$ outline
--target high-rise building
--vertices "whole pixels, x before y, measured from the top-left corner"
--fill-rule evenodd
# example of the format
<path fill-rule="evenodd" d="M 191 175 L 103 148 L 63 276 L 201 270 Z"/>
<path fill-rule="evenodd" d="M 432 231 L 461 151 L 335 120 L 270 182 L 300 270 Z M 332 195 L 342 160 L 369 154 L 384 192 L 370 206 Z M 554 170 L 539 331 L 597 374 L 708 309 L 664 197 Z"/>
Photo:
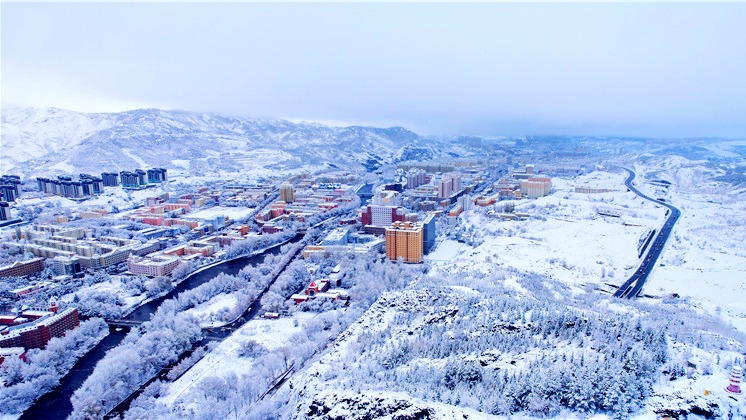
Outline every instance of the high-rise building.
<path fill-rule="evenodd" d="M 104 186 L 114 187 L 119 185 L 119 174 L 113 172 L 111 173 L 106 172 L 101 174 L 102 181 Z"/>
<path fill-rule="evenodd" d="M 17 194 L 17 190 L 16 186 L 12 185 L 0 185 L 0 200 L 8 202 L 15 201 Z"/>
<path fill-rule="evenodd" d="M 426 176 L 425 171 L 421 169 L 411 169 L 407 174 L 407 182 L 406 186 L 408 189 L 415 188 L 421 185 L 425 184 Z"/>
<path fill-rule="evenodd" d="M 368 205 L 363 207 L 361 215 L 361 222 L 364 226 L 368 225 L 379 226 L 388 226 L 397 221 L 406 221 L 406 211 L 404 208 L 392 206 L 374 205 Z"/>
<path fill-rule="evenodd" d="M 20 176 L 16 175 L 4 175 L 0 177 L 0 185 L 7 186 L 12 186 L 15 192 L 15 197 L 18 197 L 20 194 L 20 185 L 21 183 Z M 13 200 L 5 200 L 8 201 L 15 201 Z"/>
<path fill-rule="evenodd" d="M 455 174 L 451 176 L 452 188 L 453 193 L 458 192 L 462 189 L 461 186 L 461 180 L 462 178 L 460 174 Z"/>
<path fill-rule="evenodd" d="M 139 182 L 141 181 L 140 175 L 135 172 L 123 171 L 120 174 L 121 185 L 126 188 L 134 188 L 144 184 L 144 176 L 142 177 L 143 182 Z"/>
<path fill-rule="evenodd" d="M 133 172 L 137 175 L 138 179 L 138 185 L 145 185 L 147 182 L 147 174 L 144 170 L 140 169 L 137 169 Z"/>
<path fill-rule="evenodd" d="M 457 173 L 452 173 L 443 177 L 440 181 L 438 185 L 438 198 L 448 198 L 455 193 L 461 191 L 461 175 Z"/>
<path fill-rule="evenodd" d="M 94 176 L 87 174 L 80 174 L 79 177 L 80 180 L 83 185 L 83 191 L 84 195 L 90 195 L 99 194 L 103 192 L 104 184 L 102 178 Z"/>
<path fill-rule="evenodd" d="M 446 198 L 450 196 L 452 192 L 452 181 L 449 179 L 442 179 L 439 183 L 438 194 L 438 198 Z"/>
<path fill-rule="evenodd" d="M 532 176 L 526 181 L 522 181 L 520 185 L 521 194 L 528 198 L 537 198 L 545 196 L 550 193 L 552 185 L 551 178 L 544 176 Z"/>
<path fill-rule="evenodd" d="M 389 260 L 396 261 L 401 257 L 404 263 L 421 263 L 423 256 L 423 229 L 422 225 L 409 222 L 394 222 L 391 226 L 386 228 L 386 255 Z"/>
<path fill-rule="evenodd" d="M 291 203 L 295 201 L 294 192 L 294 186 L 289 183 L 285 183 L 280 186 L 280 200 L 287 203 Z"/>
<path fill-rule="evenodd" d="M 81 181 L 83 195 L 86 196 L 93 195 L 93 181 L 89 179 L 86 179 Z"/>
<path fill-rule="evenodd" d="M 147 179 L 148 183 L 159 183 L 167 181 L 167 170 L 163 168 L 153 168 L 147 170 Z"/>
<path fill-rule="evenodd" d="M 431 251 L 435 244 L 436 236 L 436 226 L 435 217 L 433 214 L 429 214 L 423 221 L 423 251 L 426 255 Z"/>
<path fill-rule="evenodd" d="M 0 221 L 6 221 L 11 219 L 11 213 L 9 203 L 2 201 L 0 201 Z"/>

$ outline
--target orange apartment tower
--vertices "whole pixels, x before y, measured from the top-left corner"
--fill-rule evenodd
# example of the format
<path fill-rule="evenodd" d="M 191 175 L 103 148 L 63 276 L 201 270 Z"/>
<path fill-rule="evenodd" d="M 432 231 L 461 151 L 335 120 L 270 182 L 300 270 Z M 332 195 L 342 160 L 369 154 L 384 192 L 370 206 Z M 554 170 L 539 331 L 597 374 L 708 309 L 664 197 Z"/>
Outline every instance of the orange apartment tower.
<path fill-rule="evenodd" d="M 423 256 L 423 228 L 421 224 L 408 222 L 394 222 L 391 226 L 386 228 L 386 255 L 389 260 L 397 260 L 401 257 L 405 263 L 421 263 Z"/>

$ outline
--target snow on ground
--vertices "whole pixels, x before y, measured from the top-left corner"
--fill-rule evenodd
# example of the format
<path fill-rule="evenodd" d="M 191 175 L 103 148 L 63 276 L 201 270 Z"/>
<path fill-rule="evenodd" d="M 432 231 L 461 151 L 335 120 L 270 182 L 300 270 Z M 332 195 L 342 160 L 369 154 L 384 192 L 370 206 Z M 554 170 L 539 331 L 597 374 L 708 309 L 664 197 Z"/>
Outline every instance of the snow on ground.
<path fill-rule="evenodd" d="M 446 240 L 441 243 L 437 244 L 435 250 L 430 253 L 426 258 L 428 260 L 432 262 L 449 262 L 459 254 L 464 245 L 454 240 Z"/>
<path fill-rule="evenodd" d="M 171 161 L 171 164 L 182 169 L 188 169 L 190 166 L 190 160 L 176 159 Z"/>
<path fill-rule="evenodd" d="M 146 168 L 150 166 L 140 157 L 135 154 L 133 154 L 130 150 L 126 148 L 122 148 L 124 149 L 121 149 L 122 153 L 136 162 L 137 162 L 138 166 Z"/>
<path fill-rule="evenodd" d="M 17 206 L 23 205 L 68 209 L 72 212 L 89 209 L 103 208 L 110 212 L 115 208 L 120 210 L 129 209 L 138 204 L 146 200 L 146 198 L 162 194 L 164 191 L 164 185 L 156 185 L 153 187 L 135 191 L 125 190 L 120 187 L 105 187 L 103 193 L 85 200 L 78 202 L 59 196 L 55 196 L 49 195 L 41 197 L 27 198 L 18 198 L 16 202 Z"/>
<path fill-rule="evenodd" d="M 746 331 L 746 301 L 743 297 L 746 286 L 746 230 L 743 225 L 743 217 L 746 212 L 746 202 L 743 191 L 730 184 L 717 181 L 712 178 L 722 174 L 717 170 L 709 167 L 706 161 L 692 161 L 676 156 L 651 160 L 648 164 L 636 167 L 640 178 L 636 185 L 640 190 L 666 199 L 683 212 L 678 221 L 659 261 L 659 266 L 652 272 L 645 289 L 645 293 L 663 297 L 675 293 L 689 300 L 694 306 L 712 314 L 718 314 L 741 331 Z M 646 182 L 660 179 L 672 182 L 669 188 L 660 187 Z"/>
<path fill-rule="evenodd" d="M 217 206 L 194 212 L 188 214 L 188 218 L 201 219 L 212 219 L 220 215 L 225 216 L 232 220 L 234 220 L 246 217 L 255 209 L 251 207 L 223 207 Z"/>
<path fill-rule="evenodd" d="M 159 400 L 169 405 L 176 403 L 185 395 L 192 386 L 209 376 L 225 376 L 232 372 L 239 374 L 249 371 L 252 367 L 253 358 L 239 356 L 238 351 L 241 344 L 252 339 L 270 350 L 284 346 L 291 335 L 300 332 L 304 320 L 312 318 L 315 314 L 308 312 L 299 312 L 290 317 L 284 317 L 272 320 L 259 318 L 248 322 L 233 334 L 227 338 L 182 376 L 168 386 L 168 393 L 161 396 Z"/>
<path fill-rule="evenodd" d="M 450 272 L 455 268 L 468 269 L 475 268 L 486 273 L 497 267 L 515 269 L 522 272 L 535 272 L 574 286 L 597 284 L 611 291 L 613 287 L 602 284 L 619 285 L 636 270 L 639 264 L 637 248 L 638 241 L 648 228 L 658 229 L 664 219 L 665 209 L 628 191 L 623 183 L 626 176 L 622 173 L 594 172 L 574 179 L 553 179 L 555 186 L 552 195 L 535 200 L 516 201 L 516 211 L 530 214 L 528 220 L 518 221 L 501 220 L 498 216 L 485 214 L 488 209 L 475 208 L 461 214 L 461 224 L 485 242 L 475 246 L 463 245 L 451 240 L 443 241 L 427 258 L 439 268 Z M 576 185 L 613 189 L 617 191 L 598 194 L 582 194 L 573 192 Z M 600 215 L 599 210 L 620 215 L 616 217 Z M 497 203 L 494 208 L 499 214 L 502 203 Z"/>
<path fill-rule="evenodd" d="M 201 328 L 209 328 L 224 324 L 231 320 L 225 319 L 226 313 L 236 307 L 238 300 L 234 294 L 228 294 L 224 293 L 218 295 L 207 301 L 192 308 L 187 311 L 200 321 Z"/>
<path fill-rule="evenodd" d="M 349 363 L 348 358 L 359 352 L 355 348 L 361 335 L 383 331 L 392 327 L 395 318 L 401 307 L 393 303 L 409 302 L 408 305 L 422 305 L 421 298 L 428 295 L 424 291 L 408 290 L 403 292 L 393 292 L 385 293 L 358 320 L 345 330 L 330 347 L 317 358 L 312 358 L 293 378 L 291 382 L 295 383 L 303 405 L 310 402 L 327 404 L 333 410 L 326 414 L 333 418 L 341 418 L 350 417 L 350 412 L 357 408 L 372 409 L 383 407 L 388 408 L 402 406 L 395 414 L 410 414 L 410 410 L 425 407 L 433 409 L 430 419 L 448 419 L 463 418 L 486 419 L 501 418 L 467 408 L 414 398 L 406 393 L 375 390 L 375 384 L 371 384 L 371 389 L 346 390 L 342 382 L 327 381 L 327 377 L 334 367 Z M 471 294 L 475 291 L 457 286 L 454 290 Z M 296 418 L 303 418 L 300 410 Z M 403 401 L 413 407 L 404 407 Z M 381 418 L 397 418 L 393 416 Z"/>
<path fill-rule="evenodd" d="M 504 417 L 490 415 L 470 408 L 453 406 L 433 401 L 424 401 L 401 392 L 367 391 L 356 392 L 340 389 L 325 389 L 313 396 L 313 404 L 323 404 L 324 418 L 338 419 L 343 418 L 368 418 L 372 415 L 379 416 L 383 419 L 412 418 L 426 418 L 436 420 L 457 419 L 457 418 L 478 420 L 487 419 L 500 419 Z M 383 417 L 380 413 L 390 413 Z M 299 412 L 297 418 L 303 418 Z M 328 407 L 331 411 L 325 412 Z"/>
<path fill-rule="evenodd" d="M 68 160 L 62 161 L 54 165 L 52 165 L 48 168 L 51 170 L 59 171 L 69 173 L 75 173 L 76 169 L 74 166 L 69 163 L 69 158 Z"/>
<path fill-rule="evenodd" d="M 88 286 L 84 286 L 82 287 L 74 293 L 67 294 L 60 298 L 64 301 L 72 301 L 76 293 L 103 292 L 108 292 L 121 298 L 125 303 L 123 307 L 124 314 L 137 306 L 138 306 L 148 299 L 146 293 L 137 294 L 137 295 L 132 294 L 132 291 L 124 286 L 121 281 L 121 276 L 111 276 L 110 280 Z"/>

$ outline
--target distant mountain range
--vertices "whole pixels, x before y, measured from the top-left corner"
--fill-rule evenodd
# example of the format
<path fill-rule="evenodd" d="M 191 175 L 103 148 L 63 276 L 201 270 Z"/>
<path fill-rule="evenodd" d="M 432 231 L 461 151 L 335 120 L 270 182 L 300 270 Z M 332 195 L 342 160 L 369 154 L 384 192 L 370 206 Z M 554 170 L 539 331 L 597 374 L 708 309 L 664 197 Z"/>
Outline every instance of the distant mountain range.
<path fill-rule="evenodd" d="M 2 131 L 0 153 L 0 172 L 32 176 L 44 174 L 112 171 L 148 167 L 180 168 L 189 173 L 217 174 L 258 169 L 272 170 L 343 165 L 347 167 L 373 169 L 382 164 L 411 159 L 425 159 L 441 156 L 443 148 L 440 141 L 423 137 L 402 127 L 380 128 L 355 126 L 333 127 L 312 123 L 295 123 L 280 119 L 251 119 L 208 113 L 143 109 L 117 113 L 83 113 L 53 108 L 4 108 L 2 114 Z"/>

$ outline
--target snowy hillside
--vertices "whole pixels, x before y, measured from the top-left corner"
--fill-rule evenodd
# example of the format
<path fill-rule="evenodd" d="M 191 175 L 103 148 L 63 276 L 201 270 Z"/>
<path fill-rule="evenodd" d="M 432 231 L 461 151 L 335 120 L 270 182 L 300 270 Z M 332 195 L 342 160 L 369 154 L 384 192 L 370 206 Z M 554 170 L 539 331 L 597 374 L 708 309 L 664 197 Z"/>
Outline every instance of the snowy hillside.
<path fill-rule="evenodd" d="M 319 166 L 345 164 L 362 165 L 371 170 L 381 164 L 413 157 L 430 158 L 438 154 L 430 139 L 427 143 L 420 136 L 404 128 L 334 127 L 308 123 L 294 123 L 279 119 L 251 119 L 213 114 L 143 109 L 117 113 L 80 113 L 52 108 L 43 109 L 14 108 L 2 110 L 2 151 L 0 157 L 2 171 L 33 175 L 57 171 L 62 172 L 120 170 L 151 166 L 174 167 L 201 173 L 222 170 L 236 172 L 270 164 L 282 169 L 291 169 L 306 165 Z"/>

